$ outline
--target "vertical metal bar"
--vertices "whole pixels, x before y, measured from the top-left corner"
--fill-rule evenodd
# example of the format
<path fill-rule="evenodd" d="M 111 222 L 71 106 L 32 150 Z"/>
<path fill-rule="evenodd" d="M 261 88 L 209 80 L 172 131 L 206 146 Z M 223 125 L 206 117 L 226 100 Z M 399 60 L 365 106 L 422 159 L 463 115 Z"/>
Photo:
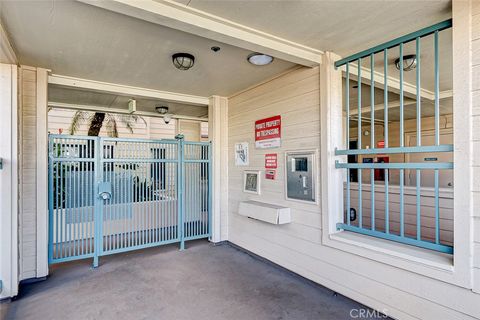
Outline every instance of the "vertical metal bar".
<path fill-rule="evenodd" d="M 439 170 L 435 169 L 434 175 L 435 203 L 435 241 L 438 245 L 440 242 L 440 231 L 439 210 Z"/>
<path fill-rule="evenodd" d="M 439 129 L 440 131 L 439 122 L 440 113 L 439 106 L 439 54 L 438 45 L 439 47 L 438 40 L 438 31 L 435 31 L 434 36 L 434 74 L 435 72 L 434 77 L 435 84 L 434 82 L 435 92 L 435 145 L 439 146 L 440 142 L 440 138 Z"/>
<path fill-rule="evenodd" d="M 95 157 L 95 165 L 94 169 L 95 173 L 95 191 L 94 195 L 95 203 L 95 234 L 94 257 L 93 268 L 98 267 L 99 263 L 99 257 L 103 252 L 103 205 L 102 201 L 98 195 L 98 186 L 101 181 L 103 181 L 103 175 L 102 160 L 103 152 L 100 150 L 103 146 L 103 140 L 100 138 L 96 138 L 94 143 Z"/>
<path fill-rule="evenodd" d="M 388 117 L 389 119 L 388 92 L 388 49 L 384 49 L 384 147 L 387 148 L 389 147 L 389 124 Z M 389 169 L 384 169 L 385 204 L 385 230 L 387 234 L 389 231 Z"/>
<path fill-rule="evenodd" d="M 80 242 L 80 256 L 85 254 L 84 250 L 85 228 L 84 222 L 85 218 L 85 211 L 86 207 L 85 202 L 85 177 L 86 161 L 82 160 L 80 164 L 79 173 L 80 179 L 80 186 L 79 190 L 80 194 L 80 218 L 79 216 L 80 224 L 79 240 Z M 81 158 L 86 158 L 85 152 L 86 148 L 86 144 L 89 142 L 86 139 L 81 146 L 82 153 L 81 151 Z"/>
<path fill-rule="evenodd" d="M 92 177 L 93 169 L 93 163 L 88 161 L 87 170 L 87 200 L 88 205 L 87 230 L 88 235 L 87 250 L 89 254 L 93 252 L 92 248 L 93 248 L 93 241 L 94 236 L 92 232 L 93 227 L 94 223 L 94 208 L 94 201 L 92 196 L 94 191 L 94 185 Z M 91 158 L 91 151 L 92 145 L 90 140 L 88 146 L 88 150 L 89 158 Z"/>
<path fill-rule="evenodd" d="M 64 257 L 64 243 L 65 239 L 64 226 L 63 227 L 64 221 L 64 216 L 66 211 L 65 190 L 66 187 L 64 181 L 65 173 L 64 175 L 65 162 L 57 162 L 60 168 L 59 172 L 60 178 L 60 188 L 58 198 L 59 196 L 59 206 L 60 210 L 59 211 L 60 215 L 58 223 L 59 227 L 60 239 L 59 258 Z M 65 147 L 65 143 L 60 143 L 61 151 Z"/>
<path fill-rule="evenodd" d="M 350 79 L 349 62 L 346 65 L 346 77 L 345 92 L 346 114 L 346 149 L 349 150 L 350 148 L 350 94 L 349 96 L 350 90 Z M 351 208 L 350 201 L 351 197 L 350 176 L 350 169 L 347 169 L 347 174 L 346 185 L 347 189 L 346 210 L 346 216 L 347 224 L 350 225 L 350 206 Z"/>
<path fill-rule="evenodd" d="M 196 193 L 195 214 L 195 235 L 200 235 L 201 233 L 199 229 L 200 214 L 201 198 L 200 177 L 200 173 L 201 163 L 196 163 L 191 165 L 196 168 L 195 177 L 195 186 L 197 191 Z M 201 148 L 201 146 L 196 146 L 196 148 Z"/>
<path fill-rule="evenodd" d="M 77 167 L 80 163 L 81 162 L 77 160 L 72 167 L 73 171 L 71 175 L 72 179 L 73 189 L 72 201 L 73 199 L 72 221 L 71 219 L 73 230 L 73 242 L 72 240 L 73 248 L 73 254 L 74 256 L 78 255 L 77 248 L 77 228 L 78 222 L 77 224 L 78 206 L 78 187 L 77 189 L 78 183 L 78 176 L 76 171 Z M 78 139 L 74 145 L 74 147 L 75 145 L 75 150 L 78 151 L 79 143 Z"/>
<path fill-rule="evenodd" d="M 68 232 L 68 256 L 71 257 L 72 255 L 72 206 L 73 208 L 72 199 L 73 195 L 72 190 L 72 168 L 74 163 L 71 158 L 69 163 L 68 170 L 68 203 L 68 220 L 66 216 L 66 225 Z M 71 149 L 72 145 L 70 142 L 69 146 Z"/>
<path fill-rule="evenodd" d="M 405 44 L 401 43 L 399 48 L 400 52 L 399 62 L 400 80 L 400 147 L 404 147 L 404 93 L 403 88 L 404 76 L 403 53 L 404 45 Z M 400 169 L 400 216 L 402 220 L 404 216 L 404 169 Z"/>
<path fill-rule="evenodd" d="M 113 250 L 115 245 L 115 235 L 112 231 L 112 222 L 114 221 L 115 211 L 114 207 L 118 201 L 111 201 L 109 206 L 103 206 L 105 211 L 105 219 L 101 218 L 104 220 L 105 226 L 104 224 L 105 232 L 104 230 L 106 240 L 105 247 L 106 251 Z M 105 177 L 110 177 L 110 182 L 112 185 L 112 189 L 114 193 L 120 188 L 117 184 L 117 178 L 114 171 L 113 166 L 113 162 L 107 163 L 106 164 L 102 162 L 101 169 L 98 169 L 103 171 L 105 167 L 109 169 L 109 171 L 105 173 Z M 103 155 L 103 148 L 108 148 L 108 144 L 104 144 L 101 151 Z M 114 194 L 112 196 L 116 199 L 118 195 Z M 107 151 L 106 158 L 110 158 Z"/>
<path fill-rule="evenodd" d="M 183 139 L 179 139 L 179 157 L 180 161 L 178 166 L 179 194 L 179 211 L 178 213 L 180 245 L 180 250 L 184 250 L 185 246 L 184 233 L 184 214 L 185 216 L 184 207 L 184 189 L 185 183 L 183 174 L 184 170 L 184 143 Z"/>
<path fill-rule="evenodd" d="M 417 146 L 421 146 L 421 97 L 420 93 L 421 87 L 421 76 L 420 43 L 420 37 L 416 37 L 416 57 L 417 61 L 416 74 L 416 116 Z M 421 183 L 421 171 L 417 169 L 416 172 L 416 212 L 417 240 L 421 240 L 421 189 L 420 191 Z M 404 231 L 403 220 L 402 218 L 401 231 L 401 235 L 404 236 Z"/>
<path fill-rule="evenodd" d="M 154 163 L 150 167 L 151 171 L 150 175 L 151 181 L 151 199 L 153 211 L 152 224 L 152 242 L 157 243 L 158 241 L 157 235 L 158 227 L 157 229 L 158 224 L 158 220 L 157 216 L 158 212 L 157 208 L 158 204 L 158 200 L 156 196 L 157 187 L 156 189 L 157 181 L 157 168 L 159 164 L 158 162 L 152 162 Z M 154 161 L 156 161 L 155 151 L 153 151 L 153 157 L 152 154 L 152 146 L 150 152 L 150 157 L 152 157 Z M 153 150 L 157 150 L 160 151 L 157 144 L 153 145 Z"/>
<path fill-rule="evenodd" d="M 53 139 L 49 137 L 49 155 L 48 178 L 48 196 L 49 218 L 49 227 L 48 256 L 48 260 L 50 264 L 53 259 L 53 248 L 54 240 L 53 236 L 54 224 L 53 225 L 54 216 L 53 191 L 54 193 L 53 184 L 54 169 L 53 164 L 54 164 L 53 159 Z"/>
<path fill-rule="evenodd" d="M 173 237 L 178 238 L 179 234 L 179 228 L 180 228 L 178 220 L 178 209 L 180 205 L 179 202 L 179 184 L 178 173 L 179 169 L 178 167 L 180 162 L 179 149 L 179 144 L 177 139 L 177 144 L 173 148 L 175 151 L 176 155 L 175 157 L 177 162 L 174 164 L 172 166 L 169 170 L 170 181 L 169 185 L 171 189 L 170 191 L 177 201 L 176 205 L 173 203 L 170 204 L 169 221 L 169 240 Z M 177 218 L 177 229 L 171 229 L 172 224 L 175 222 L 175 215 Z"/>
<path fill-rule="evenodd" d="M 373 52 L 370 56 L 370 74 L 371 80 L 370 85 L 371 107 L 371 136 L 370 147 L 375 149 L 375 94 L 374 71 L 374 56 Z M 371 189 L 370 187 L 371 201 L 371 229 L 375 231 L 375 186 L 374 173 L 374 169 L 371 169 L 370 171 Z"/>
<path fill-rule="evenodd" d="M 439 146 L 440 142 L 440 131 L 439 120 L 440 116 L 439 101 L 439 46 L 439 33 L 437 29 L 434 34 L 434 56 L 435 54 L 434 62 L 435 76 L 434 74 L 435 82 L 435 145 Z M 439 172 L 437 168 L 434 173 L 435 184 L 434 189 L 435 187 L 435 240 L 437 244 L 440 242 L 439 235 L 440 230 L 439 219 Z"/>
<path fill-rule="evenodd" d="M 357 63 L 358 73 L 358 102 L 357 100 L 358 110 L 357 114 L 358 120 L 358 132 L 357 130 L 358 139 L 357 137 L 358 142 L 357 149 L 362 149 L 362 111 L 361 113 L 362 105 L 362 95 L 361 88 L 362 90 L 361 73 L 361 58 L 359 58 Z M 362 194 L 362 169 L 358 169 L 358 188 L 359 222 L 359 227 L 362 228 L 363 224 L 363 216 L 362 211 L 363 213 Z"/>
<path fill-rule="evenodd" d="M 211 241 L 213 232 L 212 231 L 212 142 L 210 142 L 208 146 L 208 175 L 207 173 L 208 181 L 208 233 Z"/>
<path fill-rule="evenodd" d="M 89 150 L 90 157 L 93 161 L 89 165 L 89 170 L 90 168 L 89 175 L 89 197 L 91 205 L 90 214 L 90 218 L 91 218 L 89 227 L 90 237 L 89 246 L 90 244 L 89 251 L 90 253 L 94 253 L 95 247 L 95 191 L 96 193 L 95 186 L 95 141 L 91 140 L 90 143 L 90 152 Z"/>
<path fill-rule="evenodd" d="M 159 241 L 164 241 L 164 230 L 165 224 L 164 220 L 165 216 L 165 202 L 168 201 L 168 196 L 166 186 L 166 182 L 163 185 L 164 173 L 163 168 L 167 169 L 166 168 L 168 163 L 166 162 L 159 165 L 159 182 L 158 180 L 159 189 Z M 168 144 L 162 147 L 163 152 L 164 156 L 162 157 L 162 153 L 159 154 L 162 159 L 167 159 Z M 166 176 L 164 180 L 166 181 Z"/>

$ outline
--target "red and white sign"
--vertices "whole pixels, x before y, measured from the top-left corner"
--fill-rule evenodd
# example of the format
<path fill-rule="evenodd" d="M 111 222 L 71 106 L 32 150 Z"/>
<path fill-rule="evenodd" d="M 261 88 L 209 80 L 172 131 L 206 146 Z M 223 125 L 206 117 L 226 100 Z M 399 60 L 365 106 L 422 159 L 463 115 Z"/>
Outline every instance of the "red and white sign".
<path fill-rule="evenodd" d="M 383 140 L 381 140 L 377 142 L 377 148 L 384 148 L 385 146 L 385 141 Z"/>
<path fill-rule="evenodd" d="M 268 169 L 276 169 L 277 167 L 277 155 L 276 153 L 274 154 L 266 154 L 265 157 L 265 168 Z"/>
<path fill-rule="evenodd" d="M 269 118 L 258 120 L 255 123 L 255 136 L 256 148 L 273 148 L 280 147 L 281 143 L 281 116 L 277 115 Z"/>
<path fill-rule="evenodd" d="M 270 180 L 275 180 L 276 172 L 276 170 L 266 170 L 265 173 L 265 179 Z"/>

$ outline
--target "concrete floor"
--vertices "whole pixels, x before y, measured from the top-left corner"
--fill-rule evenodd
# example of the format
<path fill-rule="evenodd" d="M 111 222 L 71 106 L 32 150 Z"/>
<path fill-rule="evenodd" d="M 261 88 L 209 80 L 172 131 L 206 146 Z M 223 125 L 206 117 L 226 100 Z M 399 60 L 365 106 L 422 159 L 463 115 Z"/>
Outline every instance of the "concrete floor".
<path fill-rule="evenodd" d="M 211 320 L 242 319 L 254 320 L 259 319 L 350 319 L 350 309 L 366 309 L 366 307 L 277 267 L 249 255 L 229 245 L 214 246 L 206 241 L 187 242 L 187 250 L 178 252 L 178 246 L 167 246 L 102 257 L 99 269 L 91 269 L 91 259 L 51 266 L 51 275 L 46 281 L 23 286 L 19 298 L 8 305 L 6 319 L 63 319 L 113 319 L 117 320 L 132 319 L 207 319 Z"/>

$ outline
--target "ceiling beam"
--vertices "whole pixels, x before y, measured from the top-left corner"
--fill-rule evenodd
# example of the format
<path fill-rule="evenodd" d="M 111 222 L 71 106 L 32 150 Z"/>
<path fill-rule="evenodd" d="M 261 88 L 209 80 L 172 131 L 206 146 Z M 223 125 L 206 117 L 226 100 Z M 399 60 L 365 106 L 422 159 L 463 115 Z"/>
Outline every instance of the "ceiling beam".
<path fill-rule="evenodd" d="M 128 96 L 159 99 L 169 102 L 185 103 L 184 104 L 205 106 L 209 104 L 209 98 L 207 97 L 197 96 L 151 89 L 130 86 L 77 78 L 53 74 L 48 76 L 48 83 L 58 85 L 65 87 L 69 87 L 92 90 L 92 91 L 108 93 L 124 96 Z"/>
<path fill-rule="evenodd" d="M 403 87 L 404 95 L 411 98 L 416 99 L 416 85 L 403 81 Z M 387 80 L 387 84 L 390 91 L 399 94 L 400 90 L 400 81 L 396 78 L 388 75 Z M 375 87 L 380 89 L 384 89 L 385 82 L 383 73 L 378 71 L 374 71 L 374 79 Z M 370 68 L 363 66 L 361 67 L 362 81 L 363 84 L 370 85 L 371 81 L 371 73 Z M 420 91 L 420 96 L 425 99 L 432 101 L 435 99 L 435 93 L 427 89 L 421 88 Z M 356 64 L 351 64 L 351 66 L 349 69 L 351 76 L 352 74 L 351 80 L 358 80 L 358 68 Z M 447 98 L 453 96 L 453 90 L 446 90 L 439 93 L 439 99 Z M 343 73 L 345 74 L 345 70 Z"/>
<path fill-rule="evenodd" d="M 311 67 L 317 66 L 322 63 L 323 52 L 243 25 L 231 21 L 169 0 L 158 1 L 148 0 L 113 0 L 107 1 L 85 0 L 78 1 L 153 23 L 200 36 L 255 52 L 260 52 L 281 59 L 298 64 Z"/>
<path fill-rule="evenodd" d="M 395 108 L 399 108 L 400 106 L 400 100 L 397 100 L 393 101 L 389 101 L 387 105 L 388 109 Z M 404 98 L 404 106 L 410 105 L 416 103 L 416 100 L 408 98 Z M 370 113 L 371 111 L 371 106 L 361 107 L 361 114 Z M 374 111 L 383 110 L 384 110 L 385 107 L 383 103 L 379 104 L 374 105 Z M 358 114 L 358 109 L 355 105 L 355 107 L 352 107 L 350 111 L 350 115 L 353 116 Z"/>
<path fill-rule="evenodd" d="M 12 45 L 4 28 L 0 20 L 0 63 L 14 64 L 18 64 L 18 60 Z"/>
<path fill-rule="evenodd" d="M 103 106 L 85 105 L 77 104 L 65 103 L 50 101 L 49 100 L 48 105 L 49 108 L 65 109 L 97 112 L 113 113 L 120 114 L 131 114 L 128 109 L 112 108 L 107 107 Z M 197 121 L 201 121 L 203 122 L 208 121 L 208 117 L 201 117 L 187 116 L 175 114 L 168 114 L 174 119 L 190 120 Z M 140 116 L 153 117 L 163 118 L 165 115 L 160 114 L 155 112 L 141 111 L 135 111 L 133 114 Z"/>

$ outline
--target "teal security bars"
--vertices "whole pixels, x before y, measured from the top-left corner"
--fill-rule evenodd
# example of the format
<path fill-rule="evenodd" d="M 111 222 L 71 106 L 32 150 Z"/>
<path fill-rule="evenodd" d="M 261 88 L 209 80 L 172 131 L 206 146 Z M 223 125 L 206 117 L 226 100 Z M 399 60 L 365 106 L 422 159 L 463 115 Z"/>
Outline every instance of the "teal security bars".
<path fill-rule="evenodd" d="M 167 140 L 124 139 L 58 135 L 49 135 L 49 263 L 55 263 L 84 258 L 94 258 L 94 266 L 98 266 L 98 258 L 104 255 L 178 242 L 183 250 L 185 241 L 209 237 L 211 233 L 211 191 L 210 143 Z"/>
<path fill-rule="evenodd" d="M 336 150 L 335 154 L 350 156 L 383 155 L 429 153 L 453 152 L 453 145 L 440 143 L 440 97 L 439 32 L 452 27 L 452 20 L 447 20 L 372 48 L 335 62 L 335 68 L 344 67 L 346 82 L 345 88 L 346 140 L 346 150 Z M 372 161 L 365 163 L 357 163 L 351 161 L 344 163 L 337 161 L 336 168 L 347 170 L 344 222 L 336 225 L 339 230 L 345 230 L 447 253 L 453 253 L 453 247 L 440 241 L 440 223 L 439 170 L 453 170 L 453 162 L 419 162 L 379 163 Z M 434 145 L 422 146 L 422 114 L 421 83 L 422 61 L 421 56 L 422 39 L 428 36 L 433 36 L 434 92 L 433 104 L 434 122 Z M 416 81 L 416 146 L 405 146 L 405 119 L 404 65 L 405 47 L 407 43 L 415 45 L 416 59 L 415 77 Z M 394 49 L 399 55 L 399 91 L 399 146 L 389 147 L 389 90 L 388 57 Z M 431 221 L 422 215 L 421 198 L 421 170 L 432 170 L 434 175 L 433 196 L 434 208 L 433 221 L 434 235 L 433 239 L 426 239 L 422 234 L 422 222 Z M 383 54 L 383 107 L 384 147 L 375 147 L 375 123 L 379 121 L 375 117 L 375 79 L 379 79 L 375 73 L 375 54 Z M 405 170 L 414 170 L 416 179 L 415 192 L 416 207 L 414 221 L 408 222 L 415 225 L 415 235 L 407 235 L 405 228 L 406 223 L 405 206 Z M 395 221 L 399 226 L 398 231 L 393 231 L 389 196 L 391 185 L 389 179 L 392 170 L 397 170 L 399 178 L 399 221 Z M 370 91 L 370 111 L 369 118 L 364 116 L 362 110 L 362 72 L 367 72 L 362 66 L 362 61 L 369 61 Z M 375 170 L 384 170 L 384 216 L 380 221 L 376 215 L 376 199 Z M 367 226 L 364 220 L 362 176 L 363 171 L 370 172 L 370 220 Z M 350 76 L 352 67 L 356 68 L 358 82 L 356 119 L 353 118 L 350 103 Z M 351 170 L 357 170 L 358 188 L 358 212 L 355 212 L 356 219 L 351 218 L 352 195 Z M 370 148 L 362 148 L 362 120 L 370 124 Z M 358 128 L 357 148 L 351 148 L 350 121 L 356 121 Z M 357 220 L 354 225 L 351 220 Z M 383 220 L 382 225 L 377 224 Z"/>

